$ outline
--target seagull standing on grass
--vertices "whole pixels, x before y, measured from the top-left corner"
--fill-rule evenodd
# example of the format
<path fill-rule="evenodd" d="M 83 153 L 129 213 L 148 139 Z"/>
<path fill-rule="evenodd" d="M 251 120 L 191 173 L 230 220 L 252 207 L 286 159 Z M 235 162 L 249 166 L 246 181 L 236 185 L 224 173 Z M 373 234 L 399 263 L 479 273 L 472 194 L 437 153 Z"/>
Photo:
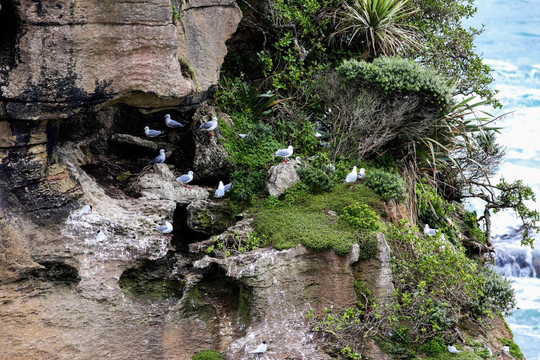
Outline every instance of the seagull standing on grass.
<path fill-rule="evenodd" d="M 80 211 L 72 217 L 79 217 L 92 211 L 92 206 L 90 205 L 84 205 Z"/>
<path fill-rule="evenodd" d="M 173 227 L 171 223 L 167 221 L 166 221 L 164 225 L 157 226 L 155 229 L 163 234 L 169 239 L 171 238 L 167 235 L 173 231 Z"/>
<path fill-rule="evenodd" d="M 218 124 L 217 119 L 217 117 L 213 116 L 211 120 L 211 121 L 203 123 L 200 127 L 199 129 L 201 130 L 210 132 L 209 136 L 213 136 L 213 135 L 212 131 L 217 128 Z"/>
<path fill-rule="evenodd" d="M 426 224 L 424 228 L 424 233 L 427 235 L 431 236 L 435 236 L 438 230 L 430 228 L 428 224 Z"/>
<path fill-rule="evenodd" d="M 145 125 L 144 130 L 146 136 L 151 138 L 156 137 L 164 133 L 163 131 L 150 129 L 147 125 L 146 127 Z"/>
<path fill-rule="evenodd" d="M 181 176 L 176 178 L 176 182 L 177 181 L 183 184 L 186 188 L 188 187 L 187 184 L 193 180 L 193 171 L 188 171 L 188 173 L 186 174 L 181 175 Z"/>
<path fill-rule="evenodd" d="M 217 198 L 222 198 L 224 196 L 225 192 L 225 187 L 222 181 L 220 181 L 218 187 L 215 192 L 214 197 Z"/>
<path fill-rule="evenodd" d="M 162 163 L 164 162 L 166 158 L 165 151 L 164 149 L 160 149 L 160 155 L 159 155 L 149 162 L 148 165 L 152 165 L 158 163 Z"/>
<path fill-rule="evenodd" d="M 361 168 L 358 173 L 357 179 L 363 179 L 365 176 L 365 171 L 367 171 L 363 168 Z"/>
<path fill-rule="evenodd" d="M 174 128 L 184 127 L 184 125 L 172 119 L 171 120 L 170 114 L 166 114 L 165 117 L 165 123 L 167 127 Z"/>
<path fill-rule="evenodd" d="M 288 160 L 287 158 L 291 156 L 293 154 L 294 150 L 293 146 L 289 144 L 288 148 L 284 149 L 280 149 L 275 152 L 274 156 L 282 157 L 284 158 L 286 163 L 288 162 Z"/>
<path fill-rule="evenodd" d="M 358 167 L 354 166 L 351 172 L 347 174 L 345 181 L 345 183 L 351 183 L 356 181 L 358 176 L 357 168 Z"/>
<path fill-rule="evenodd" d="M 456 347 L 452 345 L 448 345 L 447 349 L 448 349 L 449 352 L 455 354 L 455 353 L 459 353 L 460 351 L 456 349 Z"/>
<path fill-rule="evenodd" d="M 259 355 L 265 353 L 267 349 L 266 341 L 263 341 L 255 350 L 250 353 L 255 354 L 259 357 Z"/>
<path fill-rule="evenodd" d="M 100 230 L 99 229 L 95 238 L 96 243 L 97 242 L 100 242 L 105 240 L 107 239 L 104 233 Z"/>

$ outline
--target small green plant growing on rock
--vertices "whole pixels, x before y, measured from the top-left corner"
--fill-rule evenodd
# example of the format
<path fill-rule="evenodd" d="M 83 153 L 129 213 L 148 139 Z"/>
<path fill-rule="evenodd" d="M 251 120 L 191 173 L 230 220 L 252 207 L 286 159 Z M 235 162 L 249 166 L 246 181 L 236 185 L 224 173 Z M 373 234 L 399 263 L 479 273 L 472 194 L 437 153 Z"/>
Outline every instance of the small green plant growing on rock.
<path fill-rule="evenodd" d="M 344 208 L 340 217 L 340 221 L 352 227 L 357 230 L 377 230 L 379 227 L 377 214 L 366 204 L 361 204 L 358 202 L 354 204 Z"/>
<path fill-rule="evenodd" d="M 223 359 L 219 353 L 215 350 L 205 350 L 195 354 L 192 358 L 192 360 L 221 360 Z"/>
<path fill-rule="evenodd" d="M 267 239 L 264 235 L 260 236 L 257 236 L 250 232 L 246 236 L 242 236 L 236 231 L 229 236 L 225 238 L 214 237 L 212 244 L 207 248 L 206 253 L 209 254 L 214 254 L 218 256 L 227 257 L 258 249 L 267 245 Z"/>

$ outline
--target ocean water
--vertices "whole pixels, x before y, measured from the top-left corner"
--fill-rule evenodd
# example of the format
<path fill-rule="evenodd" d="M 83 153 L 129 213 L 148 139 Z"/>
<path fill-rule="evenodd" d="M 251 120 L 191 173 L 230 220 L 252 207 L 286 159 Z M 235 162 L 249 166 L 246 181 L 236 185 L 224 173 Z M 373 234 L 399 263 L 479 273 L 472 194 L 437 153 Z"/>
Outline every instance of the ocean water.
<path fill-rule="evenodd" d="M 491 110 L 494 115 L 508 114 L 496 124 L 504 128 L 497 140 L 507 148 L 507 155 L 497 177 L 503 176 L 510 181 L 521 179 L 534 190 L 540 201 L 540 0 L 476 0 L 475 4 L 478 10 L 470 24 L 477 27 L 483 24 L 486 30 L 475 41 L 478 52 L 482 54 L 483 60 L 493 68 L 495 81 L 493 87 L 499 90 L 499 99 L 505 107 L 501 110 Z M 528 360 L 540 360 L 540 280 L 538 272 L 532 266 L 540 245 L 538 240 L 534 251 L 528 250 L 519 246 L 519 236 L 502 237 L 518 225 L 516 217 L 510 213 L 504 213 L 494 217 L 494 233 L 502 239 L 494 242 L 498 257 L 507 257 L 498 264 L 498 270 L 510 276 L 516 293 L 518 308 L 506 320 L 514 334 L 514 339 Z M 529 203 L 531 207 L 540 210 L 540 203 Z M 518 260 L 521 265 L 509 262 L 511 257 Z"/>

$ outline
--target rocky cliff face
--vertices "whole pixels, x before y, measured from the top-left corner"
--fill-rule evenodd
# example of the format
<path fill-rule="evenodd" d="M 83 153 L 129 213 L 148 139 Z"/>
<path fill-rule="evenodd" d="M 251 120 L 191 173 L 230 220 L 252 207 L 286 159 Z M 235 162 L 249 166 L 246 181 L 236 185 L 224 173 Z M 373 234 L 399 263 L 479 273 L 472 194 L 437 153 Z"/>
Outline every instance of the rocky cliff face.
<path fill-rule="evenodd" d="M 388 247 L 383 236 L 379 237 L 377 257 L 359 262 L 357 248 L 344 258 L 330 252 L 314 255 L 302 247 L 281 251 L 266 248 L 223 259 L 204 256 L 213 235 L 224 237 L 251 231 L 251 218 L 234 218 L 225 202 L 216 202 L 210 196 L 219 179 L 230 170 L 225 151 L 216 137 L 198 131 L 199 124 L 215 115 L 227 118 L 211 105 L 212 94 L 226 50 L 225 43 L 237 27 L 242 15 L 234 0 L 173 1 L 169 0 L 76 0 L 66 1 L 2 0 L 0 11 L 0 317 L 0 359 L 83 359 L 110 358 L 190 359 L 196 351 L 213 348 L 223 352 L 227 359 L 249 359 L 251 351 L 264 339 L 269 343 L 268 359 L 325 359 L 304 319 L 311 308 L 318 312 L 327 307 L 341 309 L 355 305 L 354 279 L 363 279 L 383 302 L 393 293 Z M 171 240 L 153 229 L 167 220 L 175 224 Z M 174 177 L 194 169 L 196 178 L 188 187 L 176 182 Z M 143 138 L 144 126 L 168 131 L 161 138 Z M 166 113 L 186 125 L 170 132 L 163 120 Z M 167 160 L 148 169 L 146 163 L 158 154 L 159 149 L 165 149 Z M 83 204 L 93 205 L 90 214 L 76 215 Z M 292 179 L 286 184 L 296 182 L 294 167 L 290 167 Z M 105 235 L 104 241 L 96 238 L 98 231 Z"/>

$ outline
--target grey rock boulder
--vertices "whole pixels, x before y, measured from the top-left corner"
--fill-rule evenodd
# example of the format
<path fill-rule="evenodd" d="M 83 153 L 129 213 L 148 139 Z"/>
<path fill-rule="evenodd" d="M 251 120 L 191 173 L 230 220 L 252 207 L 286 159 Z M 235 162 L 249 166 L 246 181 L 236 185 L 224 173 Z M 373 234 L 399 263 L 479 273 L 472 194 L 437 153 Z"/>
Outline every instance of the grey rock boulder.
<path fill-rule="evenodd" d="M 278 196 L 282 194 L 289 188 L 293 186 L 300 181 L 298 174 L 294 165 L 291 161 L 287 163 L 283 162 L 270 168 L 269 173 L 270 176 L 266 184 L 266 187 L 270 195 L 274 196 Z"/>

